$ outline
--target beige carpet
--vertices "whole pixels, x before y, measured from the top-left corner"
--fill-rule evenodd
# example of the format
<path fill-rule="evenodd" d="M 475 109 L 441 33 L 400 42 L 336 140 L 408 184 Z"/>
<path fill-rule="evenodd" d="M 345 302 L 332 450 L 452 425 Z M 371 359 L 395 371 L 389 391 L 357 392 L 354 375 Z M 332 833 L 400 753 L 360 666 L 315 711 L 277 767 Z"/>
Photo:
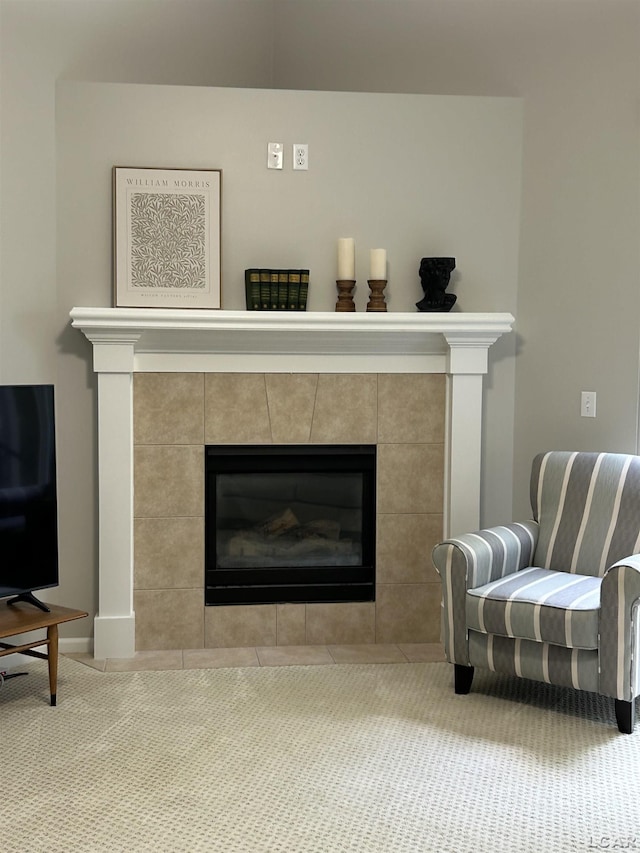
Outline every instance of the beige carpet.
<path fill-rule="evenodd" d="M 48 707 L 46 664 L 34 660 L 28 677 L 13 679 L 0 690 L 0 730 L 2 737 L 2 853 L 70 853 L 74 851 L 296 853 L 436 851 L 440 853 L 503 853 L 640 849 L 640 728 L 633 737 L 618 734 L 609 702 L 593 696 L 480 673 L 469 697 L 454 696 L 447 664 L 347 665 L 122 673 L 101 673 L 70 659 L 60 660 L 59 707 Z"/>

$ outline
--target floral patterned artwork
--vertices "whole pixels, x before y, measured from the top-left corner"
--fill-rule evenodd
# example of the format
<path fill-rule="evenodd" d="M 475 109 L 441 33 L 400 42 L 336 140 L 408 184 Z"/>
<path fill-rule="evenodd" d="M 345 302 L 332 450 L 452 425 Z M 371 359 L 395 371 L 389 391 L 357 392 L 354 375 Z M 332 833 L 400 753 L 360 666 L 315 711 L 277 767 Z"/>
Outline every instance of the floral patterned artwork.
<path fill-rule="evenodd" d="M 131 211 L 131 286 L 138 288 L 172 288 L 201 289 L 206 286 L 206 239 L 205 200 L 203 195 L 134 193 L 130 197 Z"/>
<path fill-rule="evenodd" d="M 206 308 L 219 309 L 221 305 L 221 169 L 199 170 L 113 167 L 114 209 L 114 295 L 116 307 L 149 308 Z"/>

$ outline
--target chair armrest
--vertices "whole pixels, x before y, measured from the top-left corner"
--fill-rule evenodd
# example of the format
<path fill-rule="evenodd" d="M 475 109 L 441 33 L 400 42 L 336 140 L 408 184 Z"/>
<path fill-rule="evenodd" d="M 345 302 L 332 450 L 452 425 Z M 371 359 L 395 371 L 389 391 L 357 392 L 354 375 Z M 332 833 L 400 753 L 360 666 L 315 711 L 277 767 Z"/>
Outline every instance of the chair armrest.
<path fill-rule="evenodd" d="M 538 524 L 532 521 L 490 528 L 443 541 L 433 548 L 432 559 L 442 581 L 442 606 L 441 635 L 447 659 L 451 662 L 467 665 L 468 661 L 466 615 L 466 591 L 530 566 L 538 539 Z"/>
<path fill-rule="evenodd" d="M 632 701 L 640 692 L 640 554 L 635 554 L 617 562 L 606 570 L 602 583 L 599 631 L 600 635 L 600 693 L 626 701 Z"/>
<path fill-rule="evenodd" d="M 449 573 L 456 574 L 462 573 L 464 580 L 464 590 L 471 589 L 520 570 L 531 565 L 537 542 L 539 526 L 537 522 L 528 521 L 489 528 L 443 541 L 433 548 L 432 556 L 435 567 L 443 580 Z"/>

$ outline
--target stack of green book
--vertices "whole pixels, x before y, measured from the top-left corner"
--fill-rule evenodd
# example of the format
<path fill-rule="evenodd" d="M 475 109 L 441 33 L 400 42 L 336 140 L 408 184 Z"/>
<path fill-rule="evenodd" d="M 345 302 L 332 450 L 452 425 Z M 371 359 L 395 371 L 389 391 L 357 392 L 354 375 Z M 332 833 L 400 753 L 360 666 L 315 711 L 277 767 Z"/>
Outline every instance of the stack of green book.
<path fill-rule="evenodd" d="M 245 270 L 246 310 L 289 310 L 306 311 L 309 281 L 309 269 L 266 269 L 253 268 Z"/>

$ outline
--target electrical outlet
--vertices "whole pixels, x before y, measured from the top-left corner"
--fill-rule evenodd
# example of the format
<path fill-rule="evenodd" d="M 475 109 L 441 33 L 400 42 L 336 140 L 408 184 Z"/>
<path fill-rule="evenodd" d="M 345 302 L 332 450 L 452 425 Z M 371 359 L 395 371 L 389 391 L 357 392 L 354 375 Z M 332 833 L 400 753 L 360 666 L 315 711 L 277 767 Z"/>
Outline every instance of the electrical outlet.
<path fill-rule="evenodd" d="M 293 143 L 293 170 L 308 170 L 309 166 L 309 148 L 308 144 L 298 143 Z"/>
<path fill-rule="evenodd" d="M 284 148 L 283 143 L 269 142 L 268 147 L 267 168 L 272 169 L 283 169 L 283 152 Z"/>
<path fill-rule="evenodd" d="M 596 417 L 596 391 L 583 391 L 581 394 L 581 417 Z"/>

